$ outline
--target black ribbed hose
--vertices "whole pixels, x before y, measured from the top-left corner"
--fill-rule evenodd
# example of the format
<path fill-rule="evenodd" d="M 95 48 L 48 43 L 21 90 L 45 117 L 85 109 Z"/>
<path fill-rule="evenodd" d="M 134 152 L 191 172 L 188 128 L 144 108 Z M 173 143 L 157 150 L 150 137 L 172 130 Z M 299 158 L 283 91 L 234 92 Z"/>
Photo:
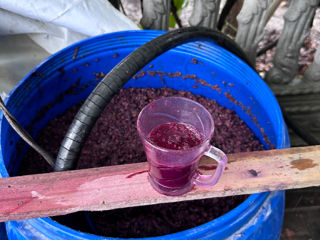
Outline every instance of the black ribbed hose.
<path fill-rule="evenodd" d="M 221 32 L 201 27 L 190 27 L 174 30 L 162 35 L 148 42 L 134 51 L 114 67 L 101 81 L 92 92 L 81 107 L 70 126 L 60 147 L 56 161 L 54 171 L 60 171 L 71 170 L 75 168 L 82 148 L 94 125 L 105 107 L 116 93 L 141 69 L 158 56 L 170 49 L 185 43 L 198 40 L 210 40 L 228 50 L 239 57 L 253 68 L 253 67 L 246 55 L 236 43 Z"/>

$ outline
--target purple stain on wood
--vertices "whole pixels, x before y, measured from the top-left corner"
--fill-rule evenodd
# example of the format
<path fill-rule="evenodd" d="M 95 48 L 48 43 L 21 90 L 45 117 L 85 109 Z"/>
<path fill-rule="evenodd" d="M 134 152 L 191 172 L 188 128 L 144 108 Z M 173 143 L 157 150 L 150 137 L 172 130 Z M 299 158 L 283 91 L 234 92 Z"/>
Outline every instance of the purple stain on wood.
<path fill-rule="evenodd" d="M 205 165 L 197 167 L 201 170 L 208 170 L 206 171 L 211 170 L 215 170 L 217 167 L 217 165 L 208 166 Z M 225 167 L 225 170 L 228 170 L 228 167 Z"/>
<path fill-rule="evenodd" d="M 138 175 L 148 172 L 148 170 L 144 170 L 130 174 L 127 176 L 125 177 L 127 178 L 131 178 L 137 175 Z"/>
<path fill-rule="evenodd" d="M 211 166 L 199 166 L 198 168 L 201 170 L 214 170 L 218 167 L 215 165 Z"/>
<path fill-rule="evenodd" d="M 28 199 L 23 201 L 23 200 L 17 203 L 17 207 L 14 208 L 9 210 L 8 212 L 7 210 L 7 214 L 9 214 L 13 213 L 19 209 L 20 208 L 31 202 L 34 198 L 32 197 Z"/>

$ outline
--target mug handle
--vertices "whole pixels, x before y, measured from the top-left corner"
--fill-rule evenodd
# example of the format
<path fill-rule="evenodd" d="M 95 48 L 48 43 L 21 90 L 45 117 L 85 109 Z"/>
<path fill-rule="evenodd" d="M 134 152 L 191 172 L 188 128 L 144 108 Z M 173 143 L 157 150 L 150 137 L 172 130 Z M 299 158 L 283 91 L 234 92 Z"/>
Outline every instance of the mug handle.
<path fill-rule="evenodd" d="M 207 175 L 201 174 L 198 170 L 194 180 L 194 184 L 201 186 L 212 186 L 216 184 L 220 178 L 221 177 L 226 165 L 227 161 L 227 157 L 223 151 L 215 147 L 211 146 L 210 146 L 209 150 L 204 153 L 204 155 L 209 157 L 217 162 L 218 164 L 215 174 L 211 175 Z"/>

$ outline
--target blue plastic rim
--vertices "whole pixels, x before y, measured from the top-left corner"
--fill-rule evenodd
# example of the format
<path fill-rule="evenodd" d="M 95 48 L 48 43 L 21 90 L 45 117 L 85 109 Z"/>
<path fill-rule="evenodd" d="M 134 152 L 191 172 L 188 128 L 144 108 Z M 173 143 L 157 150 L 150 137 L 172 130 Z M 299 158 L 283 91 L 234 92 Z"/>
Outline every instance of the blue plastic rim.
<path fill-rule="evenodd" d="M 289 147 L 289 140 L 287 130 L 278 103 L 270 90 L 257 74 L 240 59 L 214 43 L 205 41 L 199 41 L 182 45 L 163 54 L 149 64 L 134 78 L 127 83 L 124 87 L 168 87 L 178 90 L 186 90 L 216 100 L 221 105 L 234 110 L 250 128 L 264 145 L 268 147 L 266 135 L 271 144 L 279 148 Z M 32 71 L 14 88 L 6 101 L 9 111 L 35 136 L 50 120 L 70 107 L 85 99 L 101 79 L 102 73 L 107 73 L 122 59 L 135 49 L 155 37 L 163 33 L 159 31 L 124 31 L 91 38 L 73 45 L 51 56 Z M 284 191 L 268 193 L 254 194 L 236 208 L 224 215 L 203 225 L 184 231 L 164 236 L 144 239 L 223 239 L 227 238 L 236 239 L 279 239 L 282 225 L 284 205 Z M 62 225 L 48 218 L 6 222 L 6 228 L 9 239 L 113 239 L 80 232 Z M 6 120 L 0 114 L 0 173 L 2 177 L 13 176 L 16 172 L 23 156 L 27 150 L 27 146 L 20 146 L 17 151 L 19 140 L 17 135 L 9 126 Z"/>

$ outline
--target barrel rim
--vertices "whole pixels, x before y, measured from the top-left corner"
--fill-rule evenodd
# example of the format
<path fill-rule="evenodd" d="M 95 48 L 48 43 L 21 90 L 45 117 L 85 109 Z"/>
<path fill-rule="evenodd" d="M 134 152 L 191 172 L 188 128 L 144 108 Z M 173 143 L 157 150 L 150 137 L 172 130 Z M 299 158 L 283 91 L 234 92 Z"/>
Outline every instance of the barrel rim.
<path fill-rule="evenodd" d="M 62 56 L 65 51 L 73 51 L 77 48 L 97 40 L 106 38 L 110 39 L 112 38 L 116 39 L 120 37 L 124 37 L 130 35 L 134 36 L 137 35 L 147 41 L 159 35 L 164 33 L 164 31 L 150 30 L 131 30 L 125 31 L 105 34 L 89 38 L 76 43 L 69 46 L 48 57 L 26 75 L 12 90 L 5 101 L 6 105 L 10 100 L 10 98 L 29 77 L 35 72 L 53 60 Z M 198 232 L 206 232 L 208 228 L 219 227 L 219 225 L 223 224 L 227 221 L 233 220 L 238 217 L 240 213 L 245 213 L 249 208 L 261 203 L 262 199 L 266 199 L 269 195 L 269 191 L 264 193 L 251 194 L 245 201 L 227 213 L 209 222 L 187 230 L 167 235 L 160 236 L 161 238 L 166 237 L 171 239 L 174 237 L 178 238 L 183 237 L 192 233 L 196 230 Z M 68 234 L 95 237 L 99 237 L 96 239 L 106 239 L 106 237 L 99 236 L 81 232 L 65 226 L 48 217 L 46 218 L 42 218 L 27 220 L 21 220 L 23 221 L 27 221 L 33 225 L 38 225 L 38 223 L 42 223 L 49 224 L 52 229 L 60 229 L 64 231 L 68 231 Z M 278 123 L 284 122 L 280 108 L 275 97 L 265 82 L 259 77 L 258 85 L 265 89 L 270 98 L 270 105 L 275 106 L 274 113 L 277 117 Z M 278 133 L 276 140 L 277 144 L 276 148 L 281 148 L 288 147 L 288 143 L 287 130 L 284 124 L 278 124 L 277 132 Z M 171 51 L 182 51 L 186 50 L 190 51 L 193 43 L 190 43 L 179 46 Z M 4 161 L 0 161 L 0 175 L 3 177 L 9 177 L 7 170 L 4 165 Z M 0 112 L 0 143 L 2 142 L 2 138 L 1 131 L 3 119 L 3 114 Z M 0 145 L 0 159 L 2 159 L 2 149 L 1 144 Z M 153 237 L 151 238 L 142 238 L 145 239 L 155 239 L 160 237 Z M 257 74 L 250 67 L 250 69 L 253 74 Z M 109 238 L 112 239 L 121 239 L 119 238 Z M 241 62 L 243 60 L 237 59 Z M 215 47 L 220 47 L 216 45 Z M 39 222 L 32 222 L 37 221 Z"/>

